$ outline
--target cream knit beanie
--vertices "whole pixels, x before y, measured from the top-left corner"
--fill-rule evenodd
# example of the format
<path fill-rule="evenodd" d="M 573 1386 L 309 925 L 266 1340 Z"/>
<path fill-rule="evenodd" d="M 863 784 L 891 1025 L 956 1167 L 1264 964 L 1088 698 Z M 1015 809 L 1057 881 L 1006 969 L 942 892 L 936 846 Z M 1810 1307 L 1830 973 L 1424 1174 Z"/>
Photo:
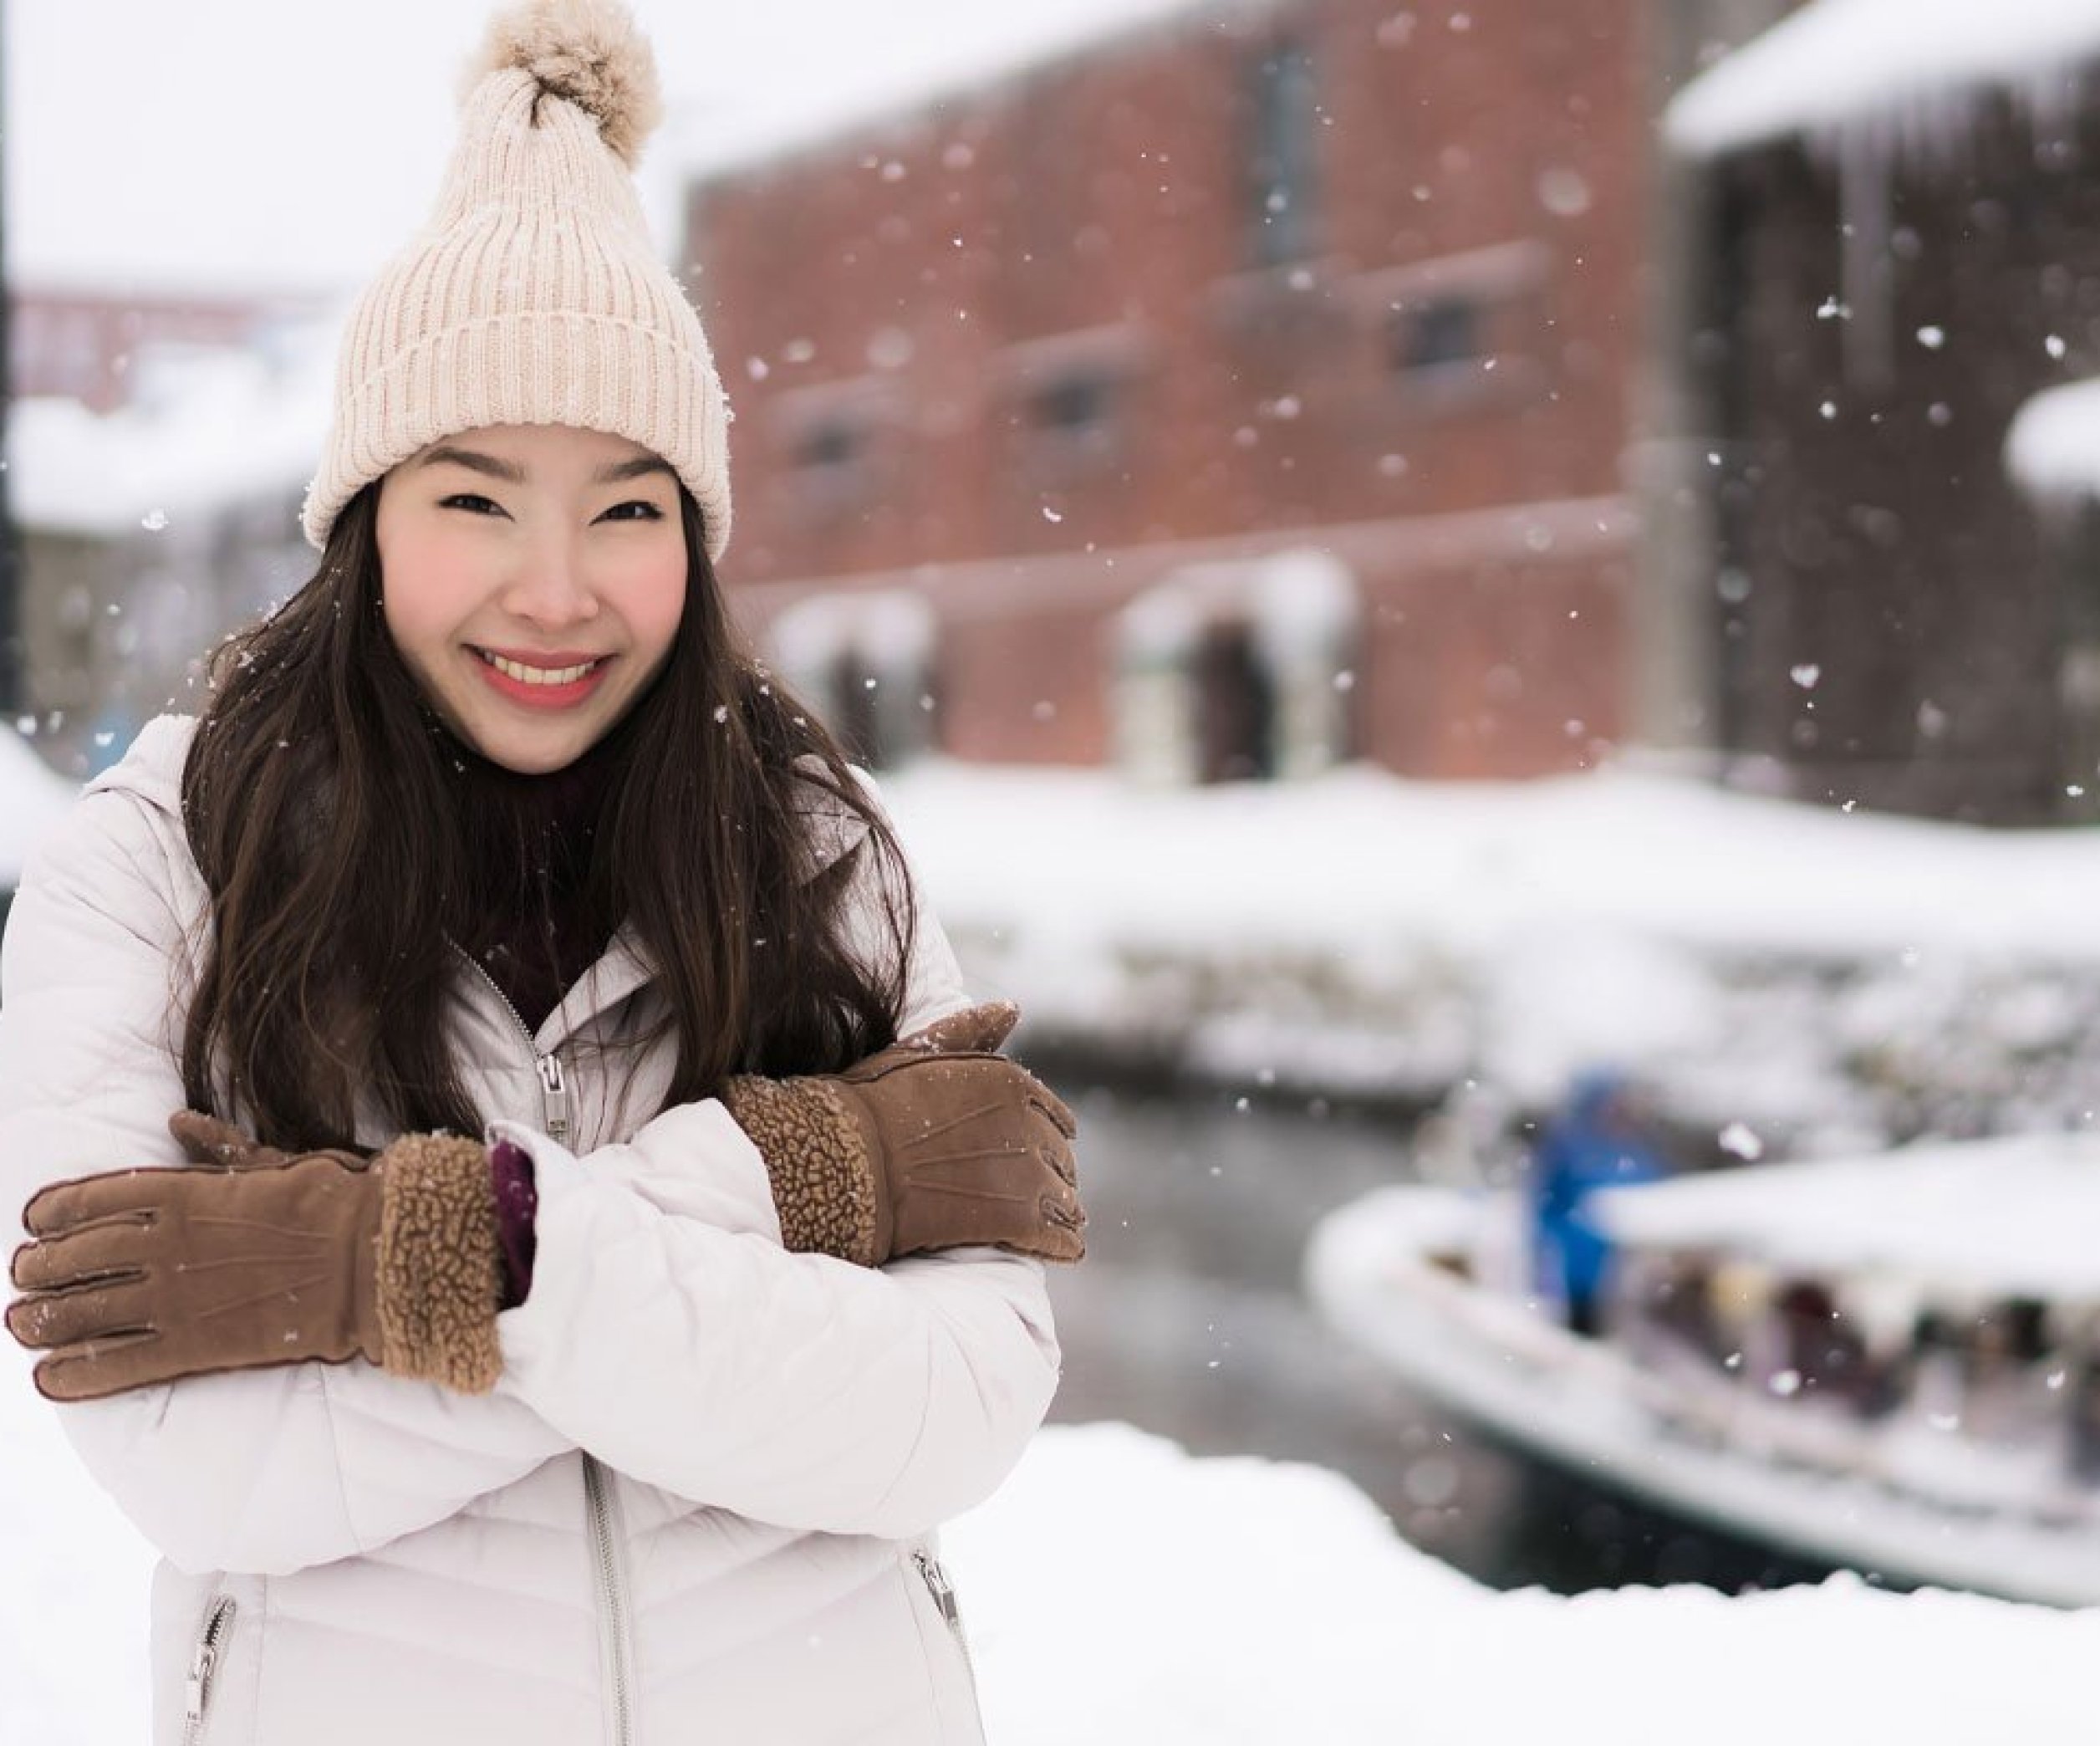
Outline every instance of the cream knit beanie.
<path fill-rule="evenodd" d="M 720 559 L 731 531 L 726 398 L 699 320 L 684 291 L 653 249 L 629 171 L 660 110 L 651 50 L 619 0 L 526 0 L 496 17 L 465 92 L 461 134 L 432 220 L 366 291 L 349 318 L 339 354 L 332 430 L 303 508 L 303 530 L 317 548 L 355 493 L 434 442 L 467 429 L 500 424 L 564 424 L 625 436 L 667 460 L 701 506 L 709 558 Z"/>

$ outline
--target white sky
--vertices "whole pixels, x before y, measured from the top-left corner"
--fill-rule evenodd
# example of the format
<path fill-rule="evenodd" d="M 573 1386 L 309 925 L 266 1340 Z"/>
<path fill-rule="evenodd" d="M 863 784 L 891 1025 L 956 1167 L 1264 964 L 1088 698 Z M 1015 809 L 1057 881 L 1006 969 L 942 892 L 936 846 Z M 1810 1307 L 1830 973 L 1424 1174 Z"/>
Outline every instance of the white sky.
<path fill-rule="evenodd" d="M 329 288 L 359 283 L 423 218 L 451 144 L 457 71 L 478 43 L 490 0 L 373 0 L 328 8 L 268 0 L 7 0 L 4 129 L 8 271 L 15 282 Z M 911 0 L 878 8 L 845 0 L 769 0 L 750 7 L 676 0 L 632 0 L 657 49 L 669 119 L 642 168 L 661 244 L 670 247 L 675 162 L 751 145 L 819 118 L 846 115 L 1030 58 L 1112 27 L 1180 8 L 1188 0 Z"/>

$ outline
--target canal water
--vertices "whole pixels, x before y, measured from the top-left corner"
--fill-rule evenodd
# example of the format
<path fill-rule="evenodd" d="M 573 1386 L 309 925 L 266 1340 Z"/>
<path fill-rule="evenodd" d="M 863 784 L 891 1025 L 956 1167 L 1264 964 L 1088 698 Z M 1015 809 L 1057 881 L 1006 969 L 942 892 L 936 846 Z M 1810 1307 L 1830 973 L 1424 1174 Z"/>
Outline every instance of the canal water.
<path fill-rule="evenodd" d="M 1200 1455 L 1244 1454 L 1312 1462 L 1343 1472 L 1384 1509 L 1404 1537 L 1495 1587 L 1542 1585 L 1563 1594 L 1608 1585 L 1696 1581 L 1730 1591 L 1820 1580 L 1827 1571 L 1644 1508 L 1477 1436 L 1408 1391 L 1325 1329 L 1310 1307 L 1299 1280 L 1305 1240 L 1324 1212 L 1410 1173 L 1405 1130 L 1397 1121 L 1199 1091 L 1170 1097 L 1059 1080 L 1058 1085 L 1081 1116 L 1083 1185 L 1089 1212 L 1088 1258 L 1079 1269 L 1054 1270 L 1053 1289 L 1065 1356 L 1065 1379 L 1052 1417 L 1067 1422 L 1118 1419 L 1169 1437 Z"/>

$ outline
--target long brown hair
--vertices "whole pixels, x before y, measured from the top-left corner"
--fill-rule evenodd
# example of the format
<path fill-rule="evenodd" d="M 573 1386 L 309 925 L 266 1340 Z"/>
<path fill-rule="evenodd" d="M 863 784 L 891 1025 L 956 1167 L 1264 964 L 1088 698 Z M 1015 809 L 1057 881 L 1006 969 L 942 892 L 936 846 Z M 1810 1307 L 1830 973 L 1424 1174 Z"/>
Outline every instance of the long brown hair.
<path fill-rule="evenodd" d="M 446 1042 L 446 1018 L 468 962 L 456 946 L 483 882 L 456 805 L 461 748 L 430 709 L 383 622 L 374 485 L 343 510 L 313 579 L 283 607 L 222 645 L 182 778 L 186 833 L 211 896 L 212 932 L 188 1009 L 181 1067 L 191 1105 L 247 1117 L 268 1142 L 299 1147 L 354 1144 L 356 1110 L 368 1099 L 401 1130 L 478 1132 L 482 1121 Z M 622 722 L 584 878 L 591 911 L 627 923 L 654 968 L 669 1011 L 648 1036 L 676 1039 L 671 1105 L 712 1094 L 731 1074 L 833 1071 L 895 1039 L 915 922 L 895 836 L 863 796 L 836 743 L 810 711 L 755 661 L 732 630 L 704 547 L 699 508 L 680 488 L 688 571 L 684 610 L 666 666 Z M 883 946 L 862 962 L 847 941 L 844 898 L 857 872 L 881 896 Z M 812 818 L 828 809 L 866 822 L 859 848 L 817 871 Z"/>

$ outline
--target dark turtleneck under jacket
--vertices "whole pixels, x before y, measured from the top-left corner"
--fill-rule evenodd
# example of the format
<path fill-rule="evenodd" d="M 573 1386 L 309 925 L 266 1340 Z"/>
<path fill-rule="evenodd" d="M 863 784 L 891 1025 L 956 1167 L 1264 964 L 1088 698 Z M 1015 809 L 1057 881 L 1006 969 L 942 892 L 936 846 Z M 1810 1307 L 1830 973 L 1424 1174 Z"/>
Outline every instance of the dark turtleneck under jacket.
<path fill-rule="evenodd" d="M 528 1031 L 535 1032 L 573 983 L 603 951 L 619 919 L 598 913 L 588 884 L 592 853 L 613 766 L 621 753 L 615 732 L 560 771 L 521 776 L 462 747 L 457 755 L 461 824 L 477 885 L 471 919 L 459 942 L 507 998 Z"/>

